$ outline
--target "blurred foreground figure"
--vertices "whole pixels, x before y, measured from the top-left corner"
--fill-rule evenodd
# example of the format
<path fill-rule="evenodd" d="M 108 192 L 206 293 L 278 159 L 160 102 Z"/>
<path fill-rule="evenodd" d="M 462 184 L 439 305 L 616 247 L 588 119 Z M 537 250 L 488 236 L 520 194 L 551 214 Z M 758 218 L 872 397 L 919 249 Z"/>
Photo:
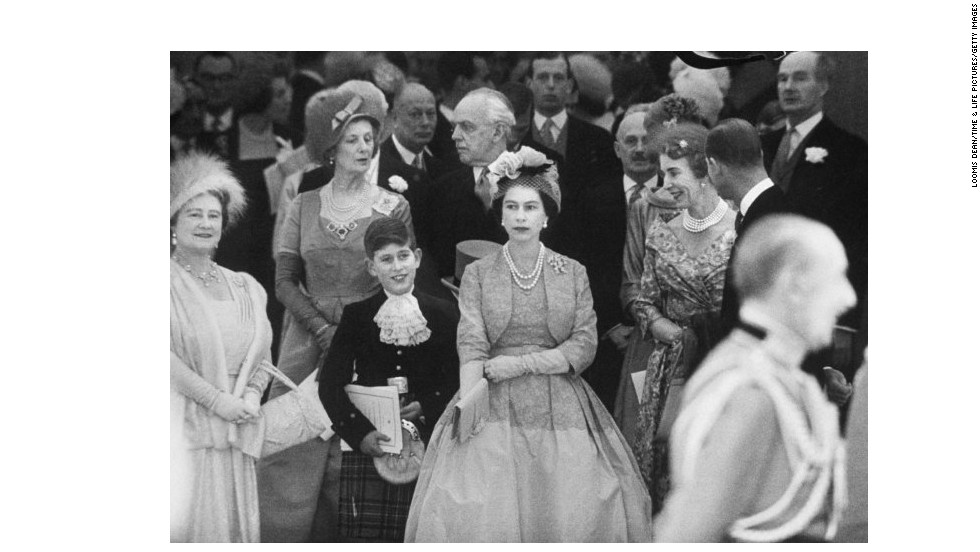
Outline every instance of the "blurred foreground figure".
<path fill-rule="evenodd" d="M 847 278 L 847 261 L 843 246 L 828 226 L 793 215 L 770 215 L 749 228 L 734 255 L 734 286 L 742 300 L 737 328 L 712 351 L 687 385 L 682 409 L 671 436 L 671 475 L 675 486 L 654 529 L 658 542 L 709 542 L 732 541 L 765 542 L 818 542 L 834 539 L 846 499 L 843 456 L 836 408 L 827 401 L 816 382 L 799 367 L 806 353 L 830 344 L 836 318 L 855 305 L 856 296 Z"/>

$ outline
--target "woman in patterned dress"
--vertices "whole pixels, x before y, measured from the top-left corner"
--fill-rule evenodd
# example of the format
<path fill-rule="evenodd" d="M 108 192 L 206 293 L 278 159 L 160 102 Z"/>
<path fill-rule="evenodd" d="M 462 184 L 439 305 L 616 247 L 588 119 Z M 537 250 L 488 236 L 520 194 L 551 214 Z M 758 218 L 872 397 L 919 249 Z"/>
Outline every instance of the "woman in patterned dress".
<path fill-rule="evenodd" d="M 526 147 L 519 153 L 506 152 L 489 167 L 492 175 L 503 175 L 494 194 L 494 206 L 510 238 L 502 250 L 467 266 L 460 287 L 460 322 L 458 333 L 461 389 L 435 426 L 418 481 L 406 529 L 406 542 L 645 542 L 652 538 L 650 504 L 628 445 L 599 399 L 579 375 L 593 360 L 597 344 L 595 311 L 585 269 L 579 262 L 552 252 L 540 243 L 540 232 L 559 211 L 560 195 L 555 168 L 544 169 L 545 156 Z M 475 434 L 463 442 L 453 435 L 453 406 L 485 375 L 489 381 L 489 414 Z"/>
<path fill-rule="evenodd" d="M 317 161 L 334 166 L 334 177 L 322 187 L 299 194 L 291 204 L 282 227 L 277 252 L 276 291 L 287 312 L 278 367 L 297 384 L 312 373 L 329 347 L 345 306 L 368 298 L 380 291 L 380 282 L 366 270 L 363 236 L 370 222 L 385 217 L 400 218 L 411 231 L 412 225 L 408 202 L 401 196 L 379 188 L 370 180 L 371 159 L 377 151 L 381 122 L 361 96 L 345 89 L 325 92 L 307 110 L 318 124 L 309 127 L 307 141 L 310 151 L 325 151 L 325 158 Z M 329 541 L 338 539 L 338 511 L 341 458 L 339 436 L 327 441 L 315 439 L 262 459 L 259 476 L 263 540 L 269 542 Z M 277 396 L 289 390 L 275 381 L 269 397 Z"/>
<path fill-rule="evenodd" d="M 666 222 L 656 218 L 648 229 L 645 244 L 644 266 L 639 295 L 630 308 L 646 337 L 654 339 L 655 345 L 648 361 L 638 415 L 633 449 L 653 501 L 654 513 L 658 512 L 669 487 L 666 441 L 658 436 L 671 380 L 686 376 L 719 339 L 717 324 L 729 255 L 734 238 L 735 214 L 719 196 L 708 179 L 706 158 L 704 152 L 707 130 L 699 125 L 681 124 L 667 129 L 660 141 L 660 163 L 665 185 L 682 210 L 681 215 Z"/>

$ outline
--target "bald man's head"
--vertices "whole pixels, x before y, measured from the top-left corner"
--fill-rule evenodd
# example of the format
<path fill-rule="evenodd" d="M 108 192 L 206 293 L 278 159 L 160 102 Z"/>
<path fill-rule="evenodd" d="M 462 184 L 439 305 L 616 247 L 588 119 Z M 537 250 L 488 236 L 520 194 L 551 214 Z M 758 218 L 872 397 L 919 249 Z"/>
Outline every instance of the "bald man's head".
<path fill-rule="evenodd" d="M 393 112 L 394 116 L 393 134 L 401 145 L 415 153 L 420 153 L 423 149 L 433 138 L 436 122 L 436 105 L 434 96 L 426 87 L 417 83 L 408 83 L 401 88 L 394 100 Z"/>
<path fill-rule="evenodd" d="M 658 169 L 658 153 L 649 144 L 649 136 L 644 124 L 646 114 L 642 112 L 634 112 L 626 115 L 619 126 L 614 144 L 614 151 L 622 163 L 624 173 L 636 182 L 641 184 L 654 177 Z"/>
<path fill-rule="evenodd" d="M 830 228 L 823 224 L 797 215 L 770 215 L 751 225 L 739 241 L 732 267 L 734 287 L 742 302 L 755 302 L 766 307 L 767 311 L 781 323 L 798 334 L 813 351 L 830 343 L 834 326 L 839 316 L 854 306 L 857 298 L 847 278 L 847 258 L 842 244 Z"/>

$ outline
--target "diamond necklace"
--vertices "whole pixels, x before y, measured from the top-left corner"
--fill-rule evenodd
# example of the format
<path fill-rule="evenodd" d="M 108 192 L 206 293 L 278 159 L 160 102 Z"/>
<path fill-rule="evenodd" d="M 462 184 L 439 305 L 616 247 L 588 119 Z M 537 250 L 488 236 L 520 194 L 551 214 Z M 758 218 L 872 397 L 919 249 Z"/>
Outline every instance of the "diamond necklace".
<path fill-rule="evenodd" d="M 523 290 L 528 291 L 532 290 L 539 279 L 542 272 L 544 253 L 544 248 L 543 244 L 539 244 L 539 252 L 534 269 L 529 274 L 524 274 L 519 271 L 514 261 L 509 252 L 508 244 L 505 244 L 502 249 L 514 283 Z M 522 281 L 532 280 L 526 286 Z"/>
<path fill-rule="evenodd" d="M 727 204 L 720 197 L 716 208 L 706 217 L 702 219 L 697 219 L 691 216 L 686 208 L 683 211 L 683 225 L 686 230 L 695 233 L 703 232 L 723 219 L 728 209 Z"/>
<path fill-rule="evenodd" d="M 211 283 L 219 283 L 220 279 L 218 275 L 217 266 L 213 260 L 209 260 L 210 264 L 210 270 L 198 274 L 193 271 L 191 264 L 176 253 L 170 257 L 181 266 L 189 273 L 196 278 L 202 281 L 205 287 L 209 287 Z"/>

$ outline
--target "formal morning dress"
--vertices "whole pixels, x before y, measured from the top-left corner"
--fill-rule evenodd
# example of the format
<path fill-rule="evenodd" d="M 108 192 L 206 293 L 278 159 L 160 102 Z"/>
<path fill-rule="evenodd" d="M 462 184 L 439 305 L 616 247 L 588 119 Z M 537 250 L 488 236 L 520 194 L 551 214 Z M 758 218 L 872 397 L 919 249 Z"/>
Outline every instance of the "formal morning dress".
<path fill-rule="evenodd" d="M 669 487 L 669 462 L 665 441 L 655 439 L 661 421 L 670 383 L 675 376 L 687 374 L 718 340 L 716 320 L 720 311 L 726 270 L 735 235 L 733 230 L 724 231 L 699 255 L 692 257 L 667 223 L 658 218 L 650 225 L 645 243 L 644 270 L 641 279 L 641 288 L 634 311 L 639 323 L 646 329 L 657 318 L 664 316 L 681 327 L 692 329 L 697 337 L 696 351 L 685 351 L 685 347 L 691 347 L 693 342 L 668 344 L 656 340 L 648 362 L 637 419 L 633 450 L 652 499 L 654 512 L 658 512 Z"/>
<path fill-rule="evenodd" d="M 528 374 L 489 385 L 490 415 L 480 431 L 463 444 L 453 437 L 452 406 L 460 399 L 457 393 L 435 427 L 416 488 L 406 530 L 406 542 L 603 542 L 648 541 L 651 537 L 650 503 L 629 448 L 607 411 L 579 374 L 592 362 L 596 346 L 595 316 L 585 268 L 574 260 L 547 251 L 553 262 L 545 263 L 540 281 L 528 292 L 514 285 L 502 252 L 472 263 L 466 270 L 461 283 L 459 341 L 460 363 L 485 360 L 500 355 L 523 355 L 557 348 L 575 371 L 559 375 Z"/>
<path fill-rule="evenodd" d="M 262 360 L 269 360 L 272 337 L 270 324 L 265 314 L 266 296 L 261 286 L 249 275 L 220 269 L 223 281 L 216 285 L 228 285 L 232 299 L 221 301 L 206 296 L 192 276 L 171 260 L 171 367 L 172 445 L 171 472 L 172 542 L 259 542 L 260 534 L 255 462 L 257 457 L 254 438 L 262 436 L 252 432 L 252 447 L 244 444 L 244 427 L 225 421 L 209 409 L 218 393 L 227 392 L 241 398 L 247 384 L 264 390 L 270 375 L 256 367 Z"/>

